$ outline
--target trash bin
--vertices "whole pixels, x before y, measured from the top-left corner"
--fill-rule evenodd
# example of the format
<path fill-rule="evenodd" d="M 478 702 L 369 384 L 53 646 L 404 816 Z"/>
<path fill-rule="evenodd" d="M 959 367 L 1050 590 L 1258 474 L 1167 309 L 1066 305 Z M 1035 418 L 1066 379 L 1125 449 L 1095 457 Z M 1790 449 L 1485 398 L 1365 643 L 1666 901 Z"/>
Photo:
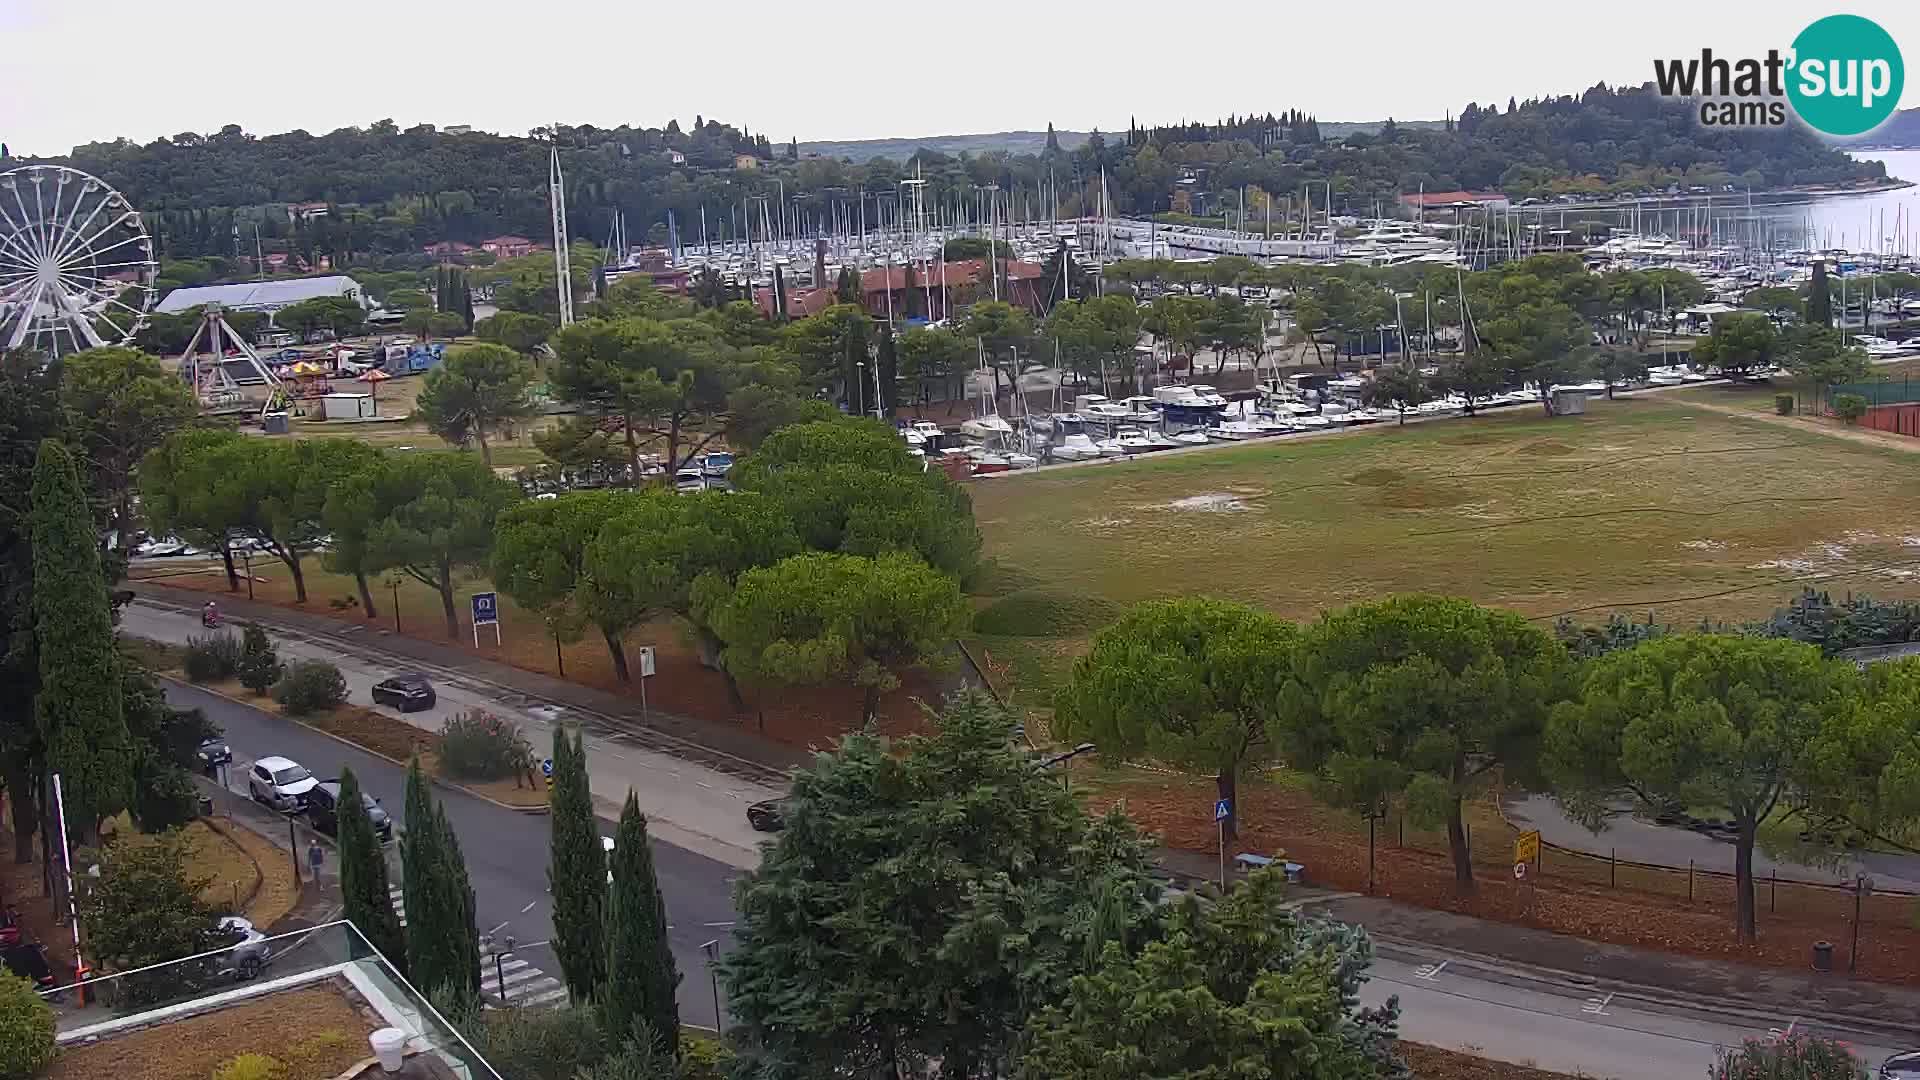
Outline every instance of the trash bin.
<path fill-rule="evenodd" d="M 198 801 L 199 811 L 200 817 L 209 817 L 213 816 L 214 807 L 212 797 L 207 795 L 200 795 Z"/>
<path fill-rule="evenodd" d="M 1812 965 L 1814 970 L 1822 972 L 1832 972 L 1833 950 L 1834 946 L 1828 941 L 1816 941 L 1812 947 Z"/>

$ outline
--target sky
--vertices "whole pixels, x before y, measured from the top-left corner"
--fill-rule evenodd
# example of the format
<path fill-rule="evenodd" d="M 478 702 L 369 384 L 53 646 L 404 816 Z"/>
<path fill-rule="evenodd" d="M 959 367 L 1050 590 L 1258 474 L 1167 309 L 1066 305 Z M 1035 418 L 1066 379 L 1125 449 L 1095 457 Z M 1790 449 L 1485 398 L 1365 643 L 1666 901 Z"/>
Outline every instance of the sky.
<path fill-rule="evenodd" d="M 1655 56 L 1696 56 L 1703 45 L 1735 58 L 1785 47 L 1813 17 L 1845 11 L 1875 19 L 1901 44 L 1909 66 L 1920 62 L 1920 5 L 1908 0 L 1867 0 L 1832 10 L 1802 3 L 1645 0 L 1493 6 L 1370 0 L 1362 4 L 1181 5 L 1141 0 L 981 0 L 962 6 L 843 0 L 824 6 L 762 0 L 684 3 L 667 0 L 575 0 L 550 6 L 502 0 L 333 0 L 321 5 L 273 0 L 0 0 L 0 140 L 20 154 L 62 154 L 78 143 L 126 137 L 139 142 L 236 123 L 255 135 L 302 128 L 315 134 L 383 119 L 518 134 L 547 123 L 651 126 L 704 114 L 780 141 L 924 136 L 1043 128 L 1116 130 L 1136 116 L 1144 125 L 1300 107 L 1324 120 L 1437 119 L 1466 105 L 1648 81 Z M 1907 78 L 1901 107 L 1920 107 L 1920 75 Z"/>

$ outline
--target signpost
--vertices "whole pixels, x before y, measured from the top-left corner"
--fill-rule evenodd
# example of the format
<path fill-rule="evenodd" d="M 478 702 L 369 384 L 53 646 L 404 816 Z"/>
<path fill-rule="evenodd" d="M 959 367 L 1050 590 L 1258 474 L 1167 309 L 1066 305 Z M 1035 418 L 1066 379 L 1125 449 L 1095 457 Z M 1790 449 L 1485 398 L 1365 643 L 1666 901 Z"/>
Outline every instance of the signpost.
<path fill-rule="evenodd" d="M 644 723 L 647 719 L 646 679 L 654 675 L 656 654 L 654 646 L 639 646 L 638 651 L 638 663 L 640 678 L 640 697 Z"/>
<path fill-rule="evenodd" d="M 1225 852 L 1225 823 L 1231 812 L 1231 801 L 1223 798 L 1216 801 L 1214 809 L 1214 818 L 1217 827 L 1219 850 L 1219 885 L 1224 895 L 1227 886 L 1227 864 Z"/>
<path fill-rule="evenodd" d="M 474 648 L 479 649 L 480 626 L 490 625 L 495 629 L 496 646 L 502 644 L 497 602 L 497 594 L 493 592 L 472 593 L 471 600 Z"/>
<path fill-rule="evenodd" d="M 1538 830 L 1531 830 L 1517 835 L 1514 845 L 1514 863 L 1521 864 L 1533 862 L 1539 857 L 1542 836 Z"/>
<path fill-rule="evenodd" d="M 551 757 L 541 759 L 541 770 L 546 783 L 547 788 L 551 790 L 553 783 L 553 761 Z"/>

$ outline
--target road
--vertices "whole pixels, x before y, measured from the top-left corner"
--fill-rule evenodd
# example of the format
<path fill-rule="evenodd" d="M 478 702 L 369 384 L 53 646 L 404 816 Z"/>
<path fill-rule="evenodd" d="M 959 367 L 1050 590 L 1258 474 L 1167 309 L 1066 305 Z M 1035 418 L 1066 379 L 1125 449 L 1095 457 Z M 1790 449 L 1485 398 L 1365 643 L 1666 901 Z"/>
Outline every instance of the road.
<path fill-rule="evenodd" d="M 518 938 L 516 957 L 526 966 L 507 973 L 509 997 L 540 980 L 520 973 L 536 968 L 544 976 L 557 976 L 558 966 L 547 943 L 553 934 L 546 886 L 550 829 L 548 817 L 514 812 L 450 789 L 435 789 L 459 836 L 476 897 L 478 929 Z M 274 753 L 294 759 L 321 777 L 333 777 L 343 765 L 351 767 L 367 792 L 379 799 L 404 829 L 404 769 L 288 720 L 188 686 L 170 683 L 166 687 L 168 701 L 178 708 L 200 708 L 223 729 L 236 757 L 229 774 L 231 785 L 244 791 L 244 770 L 254 759 Z M 738 869 L 655 838 L 654 861 L 672 926 L 668 936 L 682 979 L 679 994 L 682 1019 L 693 1025 L 714 1027 L 714 1004 L 700 943 L 716 939 L 728 948 L 732 923 L 731 884 Z M 611 822 L 601 821 L 602 833 L 612 836 Z M 492 991 L 494 976 L 489 971 L 485 980 Z"/>

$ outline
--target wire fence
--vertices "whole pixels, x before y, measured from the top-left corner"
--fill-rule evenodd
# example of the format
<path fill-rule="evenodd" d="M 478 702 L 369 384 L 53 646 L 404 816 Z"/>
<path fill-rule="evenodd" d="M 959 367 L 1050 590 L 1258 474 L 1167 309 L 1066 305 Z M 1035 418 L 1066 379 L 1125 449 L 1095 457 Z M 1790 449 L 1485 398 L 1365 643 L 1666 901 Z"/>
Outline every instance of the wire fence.
<path fill-rule="evenodd" d="M 1736 878 L 1732 872 L 1691 863 L 1686 866 L 1667 866 L 1620 858 L 1611 850 L 1605 854 L 1579 851 L 1543 842 L 1537 860 L 1530 866 L 1530 877 L 1538 882 L 1596 887 L 1681 901 L 1698 908 L 1734 910 Z M 1755 873 L 1756 912 L 1799 922 L 1852 922 L 1858 901 L 1861 924 L 1920 929 L 1920 893 L 1875 888 L 1858 898 L 1853 883 L 1821 883 L 1780 876 L 1777 870 Z M 1442 857 L 1450 852 L 1444 831 L 1417 829 L 1392 814 L 1382 824 L 1379 842 Z M 1468 846 L 1475 865 L 1511 872 L 1513 830 L 1468 830 Z M 1727 863 L 1732 862 L 1732 843 L 1727 842 Z"/>

